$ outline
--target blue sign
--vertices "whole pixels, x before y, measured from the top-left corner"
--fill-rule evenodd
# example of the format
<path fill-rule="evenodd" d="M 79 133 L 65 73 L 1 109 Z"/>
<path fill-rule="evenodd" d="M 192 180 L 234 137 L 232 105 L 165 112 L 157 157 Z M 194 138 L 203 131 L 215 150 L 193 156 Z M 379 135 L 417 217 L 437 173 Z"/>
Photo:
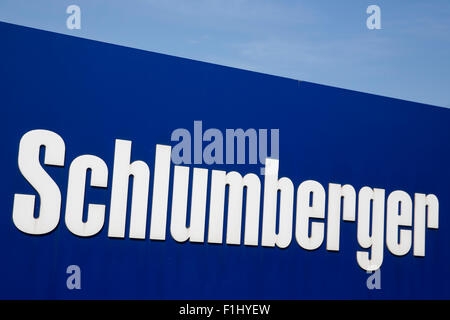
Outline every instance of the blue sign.
<path fill-rule="evenodd" d="M 450 111 L 446 109 L 210 64 L 0 23 L 2 46 L 0 53 L 0 135 L 2 180 L 0 192 L 1 215 L 0 220 L 1 283 L 0 298 L 5 299 L 427 299 L 449 299 L 450 241 L 450 152 L 446 145 L 450 138 Z"/>

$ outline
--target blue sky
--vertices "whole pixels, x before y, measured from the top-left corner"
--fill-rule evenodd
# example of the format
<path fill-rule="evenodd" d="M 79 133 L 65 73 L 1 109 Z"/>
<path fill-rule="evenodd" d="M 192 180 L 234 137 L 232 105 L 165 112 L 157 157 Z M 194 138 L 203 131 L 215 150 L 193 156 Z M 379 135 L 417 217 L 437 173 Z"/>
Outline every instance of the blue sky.
<path fill-rule="evenodd" d="M 400 0 L 378 1 L 350 0 L 345 1 L 327 0 L 209 0 L 47 0 L 34 1 L 17 0 L 0 0 L 0 20 L 21 25 L 198 60 L 371 93 L 441 106 L 450 107 L 450 0 Z M 373 3 L 381 7 L 382 30 L 368 30 L 366 26 L 366 8 Z M 81 30 L 70 30 L 66 28 L 66 9 L 71 3 L 81 7 Z"/>

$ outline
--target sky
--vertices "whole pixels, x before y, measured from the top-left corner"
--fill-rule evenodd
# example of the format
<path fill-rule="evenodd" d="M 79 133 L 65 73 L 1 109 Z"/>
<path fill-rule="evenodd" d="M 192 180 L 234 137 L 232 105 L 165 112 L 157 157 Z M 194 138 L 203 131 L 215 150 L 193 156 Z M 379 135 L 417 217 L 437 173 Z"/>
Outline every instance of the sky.
<path fill-rule="evenodd" d="M 341 0 L 120 0 L 0 0 L 0 21 L 156 52 L 322 84 L 450 108 L 450 0 Z M 66 8 L 73 3 L 81 8 L 81 29 L 69 30 L 66 26 L 67 15 Z M 381 10 L 381 30 L 369 30 L 366 25 L 368 5 L 378 5 Z"/>

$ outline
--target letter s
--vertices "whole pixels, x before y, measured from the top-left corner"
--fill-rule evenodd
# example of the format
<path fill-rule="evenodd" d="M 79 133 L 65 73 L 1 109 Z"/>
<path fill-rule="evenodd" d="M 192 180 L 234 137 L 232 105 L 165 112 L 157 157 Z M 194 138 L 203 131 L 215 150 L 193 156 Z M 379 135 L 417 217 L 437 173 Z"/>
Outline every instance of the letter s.
<path fill-rule="evenodd" d="M 60 166 L 64 166 L 65 150 L 65 144 L 62 138 L 57 134 L 51 131 L 45 130 L 33 130 L 28 132 L 21 138 L 19 147 L 18 162 L 19 169 L 24 177 L 38 193 L 40 197 L 40 208 L 38 217 L 34 219 L 35 195 L 23 194 L 15 194 L 13 208 L 13 222 L 18 229 L 25 233 L 35 235 L 40 235 L 48 233 L 55 229 L 59 222 L 61 205 L 61 195 L 59 187 L 42 167 L 39 161 L 39 154 L 41 145 L 45 147 L 45 158 L 44 163 L 47 165 Z"/>

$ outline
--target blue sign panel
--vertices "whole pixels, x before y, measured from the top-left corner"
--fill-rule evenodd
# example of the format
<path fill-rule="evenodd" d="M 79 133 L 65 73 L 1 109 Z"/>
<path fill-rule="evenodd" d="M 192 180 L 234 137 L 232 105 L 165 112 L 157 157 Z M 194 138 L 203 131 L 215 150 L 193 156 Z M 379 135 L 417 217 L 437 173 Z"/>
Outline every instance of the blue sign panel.
<path fill-rule="evenodd" d="M 0 117 L 2 182 L 0 188 L 0 235 L 1 265 L 0 298 L 131 299 L 450 299 L 450 254 L 448 248 L 450 241 L 450 153 L 446 144 L 450 137 L 450 111 L 446 109 L 230 68 L 0 23 Z"/>

